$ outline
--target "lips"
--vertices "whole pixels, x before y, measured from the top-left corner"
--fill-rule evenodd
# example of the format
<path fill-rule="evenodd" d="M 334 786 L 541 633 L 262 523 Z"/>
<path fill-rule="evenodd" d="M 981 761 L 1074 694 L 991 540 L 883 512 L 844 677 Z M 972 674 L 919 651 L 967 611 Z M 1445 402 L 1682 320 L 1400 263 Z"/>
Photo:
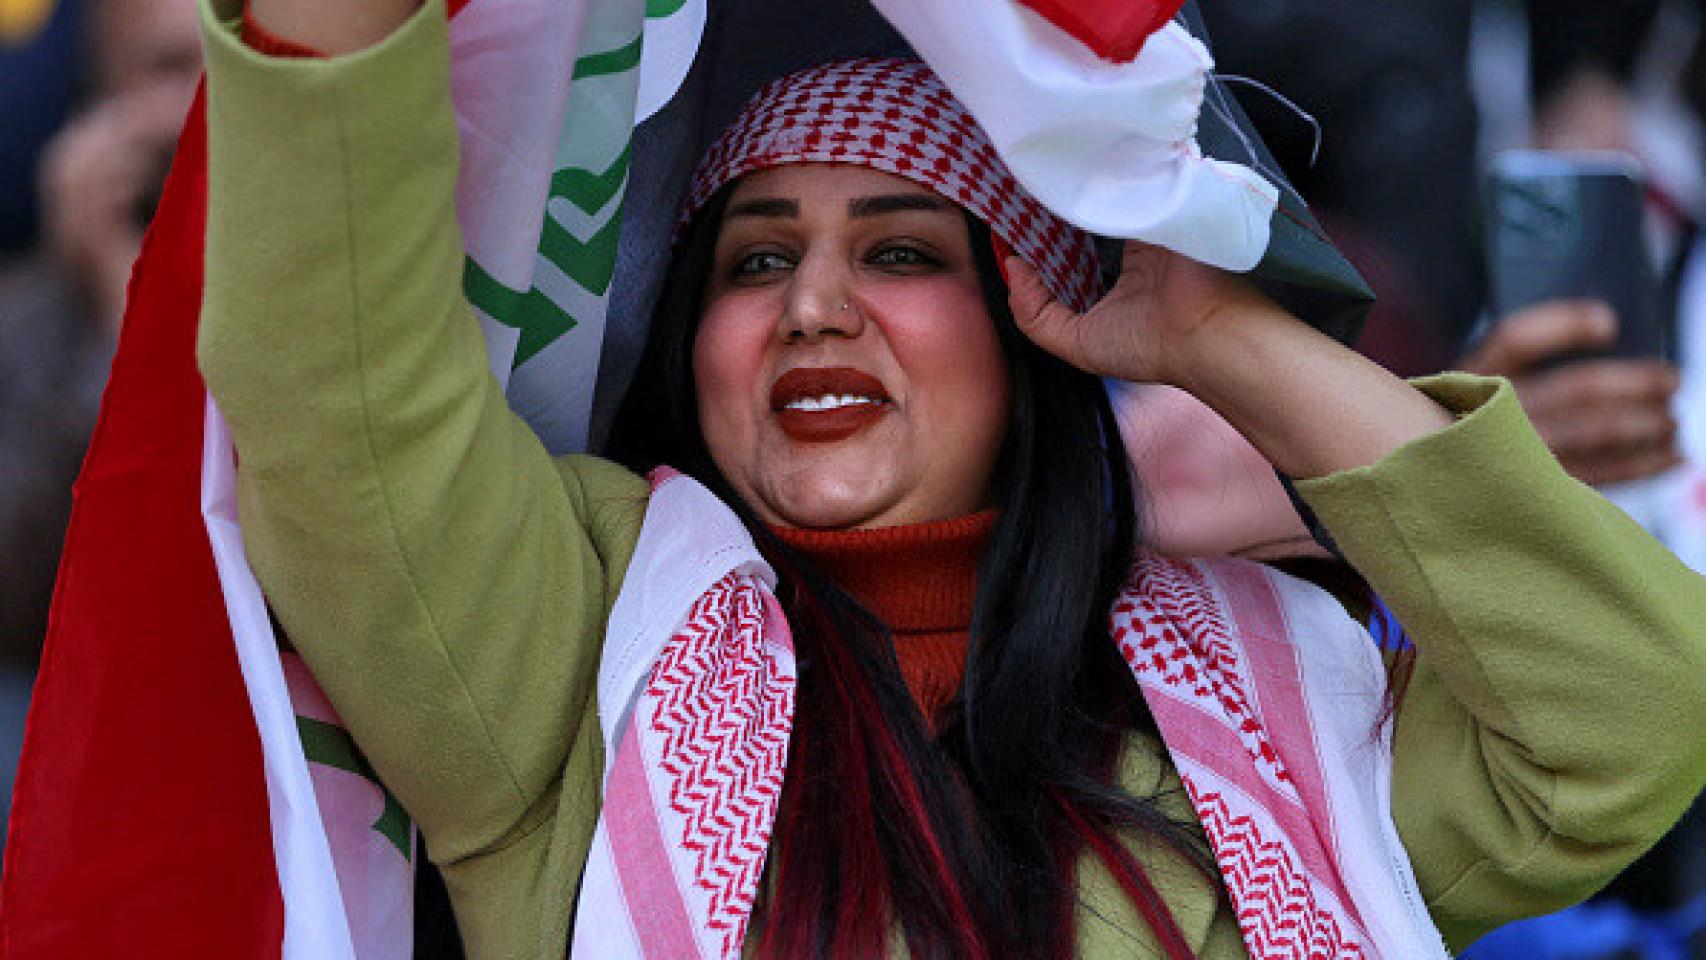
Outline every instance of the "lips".
<path fill-rule="evenodd" d="M 778 425 L 791 439 L 801 443 L 829 443 L 846 439 L 874 425 L 892 409 L 890 398 L 881 382 L 871 375 L 852 368 L 799 368 L 784 374 L 772 387 L 770 401 Z"/>

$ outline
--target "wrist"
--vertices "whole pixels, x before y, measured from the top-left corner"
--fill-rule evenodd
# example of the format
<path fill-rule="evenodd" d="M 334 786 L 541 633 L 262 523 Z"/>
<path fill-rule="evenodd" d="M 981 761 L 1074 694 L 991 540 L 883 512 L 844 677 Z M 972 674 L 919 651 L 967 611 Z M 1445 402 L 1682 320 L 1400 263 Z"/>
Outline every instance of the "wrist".
<path fill-rule="evenodd" d="M 1204 332 L 1216 338 L 1212 348 L 1184 352 L 1176 369 L 1177 385 L 1193 394 L 1245 436 L 1268 461 L 1292 477 L 1309 478 L 1372 464 L 1406 442 L 1451 424 L 1449 412 L 1379 366 L 1272 305 L 1265 309 L 1232 312 Z"/>
<path fill-rule="evenodd" d="M 1213 397 L 1240 396 L 1257 389 L 1269 378 L 1263 369 L 1282 361 L 1285 352 L 1299 348 L 1298 334 L 1321 336 L 1265 298 L 1222 305 L 1211 311 L 1186 334 L 1168 340 L 1158 358 L 1155 380 L 1187 391 L 1213 406 Z"/>
<path fill-rule="evenodd" d="M 356 52 L 383 41 L 411 18 L 421 8 L 423 0 L 366 0 L 357 4 L 344 0 L 248 0 L 245 16 L 263 34 L 281 43 L 333 56 Z"/>

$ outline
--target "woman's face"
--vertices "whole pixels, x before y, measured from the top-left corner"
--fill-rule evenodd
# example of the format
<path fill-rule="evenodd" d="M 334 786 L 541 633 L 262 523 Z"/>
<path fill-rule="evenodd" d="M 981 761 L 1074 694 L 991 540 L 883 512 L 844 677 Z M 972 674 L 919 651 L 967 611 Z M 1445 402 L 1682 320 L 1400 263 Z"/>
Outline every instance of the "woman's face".
<path fill-rule="evenodd" d="M 846 528 L 888 526 L 960 516 L 986 506 L 1007 419 L 1009 385 L 1004 359 L 981 293 L 961 208 L 909 180 L 855 165 L 798 164 L 752 173 L 737 184 L 724 215 L 692 357 L 701 429 L 714 461 L 738 494 L 767 523 L 799 527 Z"/>

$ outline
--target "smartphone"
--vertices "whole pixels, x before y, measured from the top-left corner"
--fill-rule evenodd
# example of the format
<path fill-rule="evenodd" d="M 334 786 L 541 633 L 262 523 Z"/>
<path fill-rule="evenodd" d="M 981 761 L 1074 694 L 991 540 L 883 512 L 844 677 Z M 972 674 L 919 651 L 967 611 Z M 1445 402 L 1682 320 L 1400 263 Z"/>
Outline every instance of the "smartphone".
<path fill-rule="evenodd" d="M 1670 359 L 1673 355 L 1673 336 L 1644 236 L 1643 217 L 1645 186 L 1643 168 L 1634 156 L 1617 152 L 1555 152 L 1522 150 L 1500 153 L 1493 162 L 1488 182 L 1486 247 L 1493 316 L 1502 317 L 1528 305 L 1556 299 L 1591 299 L 1606 302 L 1616 311 L 1621 325 L 1616 346 L 1595 355 Z"/>

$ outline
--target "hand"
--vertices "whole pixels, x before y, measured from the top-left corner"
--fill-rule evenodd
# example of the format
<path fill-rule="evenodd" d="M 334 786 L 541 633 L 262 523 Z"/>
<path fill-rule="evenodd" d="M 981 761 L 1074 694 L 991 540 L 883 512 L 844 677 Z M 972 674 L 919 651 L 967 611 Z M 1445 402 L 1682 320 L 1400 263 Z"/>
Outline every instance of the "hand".
<path fill-rule="evenodd" d="M 1162 383 L 1186 390 L 1230 424 L 1273 465 L 1294 478 L 1316 477 L 1374 463 L 1403 444 L 1451 424 L 1448 412 L 1389 372 L 1286 313 L 1245 279 L 1146 244 L 1127 242 L 1120 280 L 1111 292 L 1082 315 L 1053 300 L 1033 270 L 1015 258 L 1007 260 L 1011 306 L 1020 329 L 1042 348 L 1087 372 L 1134 382 Z"/>
<path fill-rule="evenodd" d="M 1508 377 L 1534 426 L 1568 472 L 1590 486 L 1621 482 L 1652 476 L 1681 462 L 1670 404 L 1678 386 L 1677 371 L 1660 360 L 1596 359 L 1546 367 L 1545 363 L 1574 354 L 1608 348 L 1616 341 L 1617 321 L 1609 307 L 1592 302 L 1558 301 L 1530 307 L 1504 318 L 1460 365 L 1464 371 Z"/>
<path fill-rule="evenodd" d="M 1277 308 L 1244 278 L 1199 263 L 1165 249 L 1135 241 L 1125 243 L 1120 278 L 1111 291 L 1089 311 L 1079 315 L 1053 298 L 1033 269 L 1015 256 L 1007 260 L 1011 309 L 1021 330 L 1042 348 L 1086 372 L 1133 382 L 1165 383 L 1188 388 L 1190 359 L 1205 351 L 1209 357 L 1224 346 L 1201 334 L 1236 314 L 1257 311 L 1277 312 Z"/>
<path fill-rule="evenodd" d="M 102 322 L 117 325 L 122 311 L 126 286 L 154 203 L 158 197 L 187 105 L 175 91 L 149 89 L 106 99 L 63 129 L 49 144 L 43 156 L 40 186 L 47 253 L 66 270 L 89 299 L 91 309 Z"/>
<path fill-rule="evenodd" d="M 387 37 L 410 18 L 422 6 L 422 0 L 250 0 L 249 15 L 271 34 L 331 56 L 352 53 L 376 44 Z"/>
<path fill-rule="evenodd" d="M 1599 68 L 1586 67 L 1577 69 L 1544 103 L 1537 105 L 1534 122 L 1536 146 L 1544 150 L 1569 151 L 1615 150 L 1631 153 L 1637 152 L 1632 98 L 1624 86 L 1609 74 Z"/>

